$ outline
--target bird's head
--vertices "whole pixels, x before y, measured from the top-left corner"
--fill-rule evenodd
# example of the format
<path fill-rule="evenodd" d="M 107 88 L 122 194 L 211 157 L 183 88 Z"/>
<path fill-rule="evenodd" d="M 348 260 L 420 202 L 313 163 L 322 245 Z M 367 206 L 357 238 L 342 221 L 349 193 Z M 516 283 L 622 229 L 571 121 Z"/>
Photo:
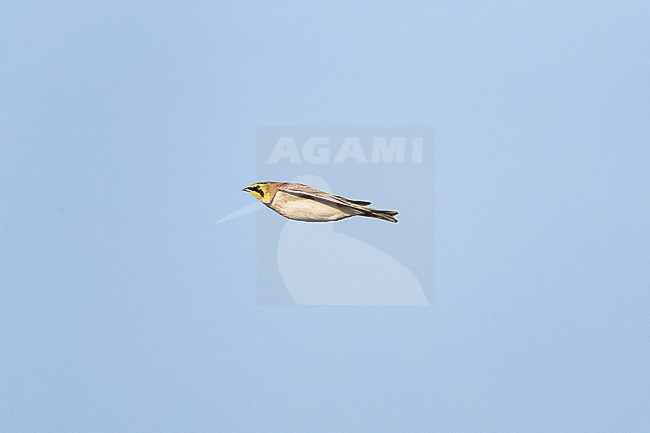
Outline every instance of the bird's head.
<path fill-rule="evenodd" d="M 271 201 L 272 197 L 269 187 L 270 182 L 258 182 L 251 185 L 247 187 L 243 188 L 243 191 L 251 193 L 257 199 L 264 203 L 268 203 Z"/>

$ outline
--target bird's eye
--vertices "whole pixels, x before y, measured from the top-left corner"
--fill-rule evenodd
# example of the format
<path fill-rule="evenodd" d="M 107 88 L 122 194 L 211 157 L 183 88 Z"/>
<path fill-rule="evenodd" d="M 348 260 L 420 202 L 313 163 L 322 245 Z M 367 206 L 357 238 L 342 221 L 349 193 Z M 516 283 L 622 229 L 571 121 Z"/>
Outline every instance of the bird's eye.
<path fill-rule="evenodd" d="M 258 193 L 261 197 L 264 197 L 264 192 L 259 186 L 255 186 L 251 188 L 251 189 Z"/>

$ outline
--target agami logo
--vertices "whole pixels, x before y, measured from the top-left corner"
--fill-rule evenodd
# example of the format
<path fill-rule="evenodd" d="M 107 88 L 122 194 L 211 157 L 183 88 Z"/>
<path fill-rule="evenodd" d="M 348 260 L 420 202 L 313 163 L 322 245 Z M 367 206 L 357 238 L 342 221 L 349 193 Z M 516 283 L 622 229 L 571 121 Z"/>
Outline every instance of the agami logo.
<path fill-rule="evenodd" d="M 257 213 L 257 287 L 258 303 L 265 305 L 305 305 L 426 306 L 433 302 L 433 225 L 434 182 L 433 149 L 433 130 L 429 127 L 297 127 L 258 127 L 258 149 L 257 172 L 253 177 L 249 173 L 239 181 L 243 185 L 262 180 L 302 183 L 329 193 L 357 200 L 371 201 L 374 208 L 399 210 L 399 223 L 391 224 L 368 218 L 350 218 L 335 222 L 306 222 L 289 220 L 263 207 Z M 420 185 L 431 185 L 424 200 Z M 257 202 L 250 209 L 260 209 Z M 243 206 L 248 198 L 243 196 Z"/>
<path fill-rule="evenodd" d="M 330 163 L 337 164 L 351 163 L 364 164 L 383 164 L 404 163 L 421 164 L 423 159 L 424 136 L 408 137 L 411 141 L 407 147 L 407 137 L 402 136 L 373 136 L 364 143 L 361 137 L 352 136 L 343 138 L 342 142 L 334 143 L 329 136 L 320 136 L 310 137 L 298 144 L 293 136 L 283 136 L 278 138 L 277 142 L 267 161 L 268 164 L 277 164 L 283 162 L 298 164 L 303 162 L 313 164 L 326 164 Z"/>

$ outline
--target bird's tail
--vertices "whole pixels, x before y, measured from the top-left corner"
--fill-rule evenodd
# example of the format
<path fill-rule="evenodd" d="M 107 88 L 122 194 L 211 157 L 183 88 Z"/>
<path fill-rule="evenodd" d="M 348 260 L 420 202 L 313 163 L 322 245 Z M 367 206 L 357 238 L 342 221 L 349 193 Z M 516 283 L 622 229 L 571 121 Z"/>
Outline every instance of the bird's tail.
<path fill-rule="evenodd" d="M 396 211 L 390 210 L 368 209 L 367 208 L 367 212 L 365 212 L 361 215 L 382 220 L 388 221 L 393 223 L 397 223 L 399 221 L 394 217 L 399 213 Z"/>

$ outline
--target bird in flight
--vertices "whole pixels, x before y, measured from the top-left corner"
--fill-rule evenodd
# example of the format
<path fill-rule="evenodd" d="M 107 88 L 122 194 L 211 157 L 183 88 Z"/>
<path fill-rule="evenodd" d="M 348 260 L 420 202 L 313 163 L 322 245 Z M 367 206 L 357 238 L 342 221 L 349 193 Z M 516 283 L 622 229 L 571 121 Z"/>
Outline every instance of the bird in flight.
<path fill-rule="evenodd" d="M 353 200 L 326 192 L 301 183 L 279 182 L 266 181 L 254 183 L 242 190 L 250 193 L 262 203 L 286 218 L 306 222 L 325 222 L 336 221 L 355 216 L 362 216 L 397 223 L 395 216 L 399 212 L 391 210 L 381 210 L 368 207 L 371 203 L 367 201 Z"/>

